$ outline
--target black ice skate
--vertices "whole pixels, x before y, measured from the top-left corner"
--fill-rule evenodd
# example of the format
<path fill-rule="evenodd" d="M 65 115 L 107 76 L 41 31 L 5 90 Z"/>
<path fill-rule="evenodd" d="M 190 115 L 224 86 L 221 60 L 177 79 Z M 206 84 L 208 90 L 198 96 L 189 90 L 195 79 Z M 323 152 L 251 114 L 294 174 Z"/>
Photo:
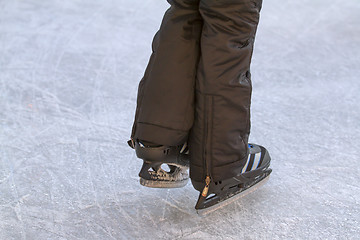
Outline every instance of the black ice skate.
<path fill-rule="evenodd" d="M 188 171 L 189 165 L 189 153 L 186 141 L 183 145 L 176 146 L 148 145 L 142 141 L 129 140 L 128 142 L 129 146 L 135 149 L 137 157 L 143 159 L 143 165 L 139 173 L 140 180 L 140 184 L 147 187 L 158 188 L 177 188 L 185 186 L 189 179 Z"/>
<path fill-rule="evenodd" d="M 207 176 L 206 183 L 192 181 L 193 184 L 196 190 L 200 191 L 199 198 L 195 207 L 201 214 L 210 212 L 232 202 L 263 185 L 269 177 L 272 170 L 269 168 L 271 159 L 267 150 L 261 146 L 253 144 L 249 144 L 249 155 L 246 164 L 239 175 L 222 181 L 212 182 L 210 176 Z M 224 203 L 217 204 L 221 202 Z"/>

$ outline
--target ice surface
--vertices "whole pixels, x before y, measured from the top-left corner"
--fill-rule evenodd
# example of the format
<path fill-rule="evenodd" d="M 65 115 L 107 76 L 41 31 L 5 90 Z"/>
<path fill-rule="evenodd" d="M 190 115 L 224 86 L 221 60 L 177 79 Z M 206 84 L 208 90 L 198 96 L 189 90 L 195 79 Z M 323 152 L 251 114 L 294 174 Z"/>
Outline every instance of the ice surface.
<path fill-rule="evenodd" d="M 257 191 L 205 217 L 197 216 L 194 207 L 198 194 L 189 183 L 185 188 L 172 190 L 150 189 L 140 186 L 137 175 L 142 163 L 127 145 L 134 115 L 137 87 L 150 55 L 152 38 L 168 5 L 166 1 L 152 0 L 70 0 L 60 1 L 16 0 L 12 1 L 0 0 L 0 240 L 17 239 L 360 239 L 360 187 L 359 183 L 360 119 L 360 2 L 355 0 L 342 1 L 336 0 L 264 1 L 256 42 L 252 68 L 253 83 L 252 126 L 251 141 L 267 146 L 271 154 L 273 172 L 269 182 Z"/>

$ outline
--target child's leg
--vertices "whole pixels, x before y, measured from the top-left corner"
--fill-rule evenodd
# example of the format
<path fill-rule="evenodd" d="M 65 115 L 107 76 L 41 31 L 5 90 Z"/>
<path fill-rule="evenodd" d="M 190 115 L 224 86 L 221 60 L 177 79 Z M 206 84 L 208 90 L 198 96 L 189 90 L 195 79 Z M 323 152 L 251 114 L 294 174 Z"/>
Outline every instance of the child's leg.
<path fill-rule="evenodd" d="M 250 103 L 252 87 L 250 76 L 250 65 L 253 49 L 254 40 L 259 18 L 259 13 L 261 6 L 261 0 L 200 0 L 200 12 L 203 19 L 203 27 L 201 41 L 201 57 L 197 73 L 196 90 L 196 112 L 194 125 L 191 132 L 189 144 L 191 157 L 190 176 L 193 181 L 204 182 L 208 175 L 214 182 L 235 176 L 240 173 L 247 160 L 248 148 L 248 137 L 250 130 Z"/>
<path fill-rule="evenodd" d="M 167 0 L 172 5 L 165 14 L 160 29 L 155 36 L 153 42 L 153 52 L 148 65 L 144 76 L 139 85 L 138 91 L 137 106 L 131 137 L 134 140 L 138 139 L 161 145 L 170 146 L 180 145 L 186 141 L 190 129 L 193 124 L 194 112 L 194 91 L 196 70 L 199 59 L 199 44 L 202 26 L 202 20 L 199 11 L 199 0 Z"/>

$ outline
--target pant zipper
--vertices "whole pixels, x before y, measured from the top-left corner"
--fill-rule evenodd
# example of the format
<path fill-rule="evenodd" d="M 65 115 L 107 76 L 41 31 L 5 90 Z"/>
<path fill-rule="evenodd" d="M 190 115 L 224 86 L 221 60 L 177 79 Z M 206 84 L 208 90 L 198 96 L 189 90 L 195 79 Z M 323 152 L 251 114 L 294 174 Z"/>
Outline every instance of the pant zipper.
<path fill-rule="evenodd" d="M 210 149 L 208 149 L 210 143 L 209 140 L 209 136 L 211 139 L 211 131 L 209 121 L 209 116 L 211 119 L 212 115 L 212 96 L 207 96 L 205 95 L 204 107 L 205 111 L 204 122 L 205 120 L 204 129 L 205 127 L 204 140 L 204 150 L 203 154 L 204 160 L 204 165 L 206 170 L 205 185 L 201 195 L 204 197 L 207 197 L 210 183 L 211 181 L 210 166 L 210 154 L 208 159 L 207 155 Z"/>

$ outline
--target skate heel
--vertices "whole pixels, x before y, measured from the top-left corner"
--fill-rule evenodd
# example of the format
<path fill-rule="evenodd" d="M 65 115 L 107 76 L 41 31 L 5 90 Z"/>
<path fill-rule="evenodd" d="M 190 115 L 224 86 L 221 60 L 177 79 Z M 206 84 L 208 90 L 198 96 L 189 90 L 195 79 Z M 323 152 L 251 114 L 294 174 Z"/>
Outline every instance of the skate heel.
<path fill-rule="evenodd" d="M 186 185 L 189 179 L 188 171 L 189 165 L 189 157 L 186 144 L 178 146 L 145 146 L 139 141 L 128 140 L 128 143 L 130 147 L 134 148 L 138 158 L 143 159 L 143 164 L 139 174 L 140 180 L 140 184 L 147 187 L 158 188 L 178 188 Z"/>
<path fill-rule="evenodd" d="M 140 180 L 140 184 L 147 187 L 158 188 L 179 188 L 185 186 L 189 180 L 189 176 L 187 171 L 188 167 L 174 163 L 151 162 L 144 160 L 143 165 L 139 173 Z"/>

